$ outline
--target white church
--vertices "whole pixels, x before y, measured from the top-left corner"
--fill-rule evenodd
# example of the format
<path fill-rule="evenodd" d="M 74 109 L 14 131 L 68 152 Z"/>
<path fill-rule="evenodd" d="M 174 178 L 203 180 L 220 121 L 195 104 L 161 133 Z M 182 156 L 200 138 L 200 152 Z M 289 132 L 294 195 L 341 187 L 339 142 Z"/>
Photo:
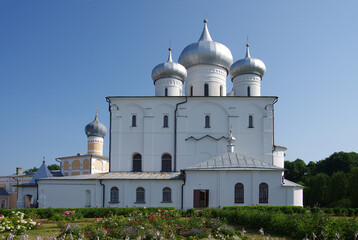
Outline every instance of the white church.
<path fill-rule="evenodd" d="M 108 129 L 98 120 L 97 113 L 94 121 L 87 125 L 85 131 L 88 138 L 88 154 L 60 158 L 62 177 L 37 176 L 33 196 L 40 208 L 75 207 L 161 207 L 173 206 L 179 209 L 231 206 L 262 205 L 277 206 L 303 206 L 303 187 L 284 178 L 284 152 L 286 148 L 274 144 L 274 106 L 278 98 L 273 96 L 261 96 L 261 82 L 266 69 L 265 65 L 261 60 L 252 58 L 247 44 L 246 56 L 234 63 L 230 50 L 222 44 L 212 40 L 205 19 L 203 31 L 198 41 L 187 46 L 182 52 L 177 63 L 172 60 L 171 48 L 167 61 L 156 66 L 151 73 L 155 88 L 155 97 L 136 97 L 116 96 L 106 97 L 110 110 L 109 140 L 109 158 L 103 156 L 103 139 Z M 233 83 L 233 89 L 227 89 L 226 82 L 229 74 Z M 19 193 L 18 208 L 24 195 Z"/>

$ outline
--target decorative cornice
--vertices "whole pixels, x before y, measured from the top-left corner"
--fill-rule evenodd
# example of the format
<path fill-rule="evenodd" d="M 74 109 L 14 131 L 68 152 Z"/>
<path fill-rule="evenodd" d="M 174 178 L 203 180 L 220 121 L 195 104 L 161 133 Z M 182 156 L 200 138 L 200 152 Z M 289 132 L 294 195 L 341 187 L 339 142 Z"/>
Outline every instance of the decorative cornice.
<path fill-rule="evenodd" d="M 212 136 L 208 135 L 206 135 L 204 136 L 199 138 L 193 137 L 195 136 L 190 136 L 190 137 L 185 139 L 185 141 L 190 140 L 188 139 L 192 139 L 196 141 L 199 141 L 207 137 L 212 139 L 218 141 L 222 139 L 223 139 L 227 140 L 228 138 L 224 136 L 220 137 L 221 138 L 216 138 Z"/>

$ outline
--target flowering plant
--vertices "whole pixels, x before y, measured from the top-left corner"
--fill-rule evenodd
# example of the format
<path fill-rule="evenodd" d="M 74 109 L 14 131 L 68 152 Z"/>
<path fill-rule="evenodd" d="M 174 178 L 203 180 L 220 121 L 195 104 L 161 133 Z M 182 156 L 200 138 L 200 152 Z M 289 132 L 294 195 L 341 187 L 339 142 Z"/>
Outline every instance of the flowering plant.
<path fill-rule="evenodd" d="M 15 211 L 11 212 L 10 216 L 5 217 L 5 216 L 0 215 L 0 233 L 5 232 L 10 232 L 16 235 L 20 234 L 30 229 L 35 229 L 39 227 L 40 223 L 37 222 L 33 219 L 29 218 L 25 218 L 25 214 L 21 212 L 13 212 Z"/>

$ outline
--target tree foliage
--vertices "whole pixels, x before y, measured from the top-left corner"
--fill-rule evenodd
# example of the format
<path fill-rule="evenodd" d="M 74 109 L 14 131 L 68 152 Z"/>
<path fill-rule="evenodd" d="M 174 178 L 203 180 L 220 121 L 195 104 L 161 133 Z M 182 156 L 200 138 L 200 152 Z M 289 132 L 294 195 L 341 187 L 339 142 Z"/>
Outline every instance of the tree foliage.
<path fill-rule="evenodd" d="M 301 159 L 297 159 L 293 162 L 285 161 L 285 178 L 304 185 L 304 205 L 309 206 L 338 207 L 358 207 L 358 153 L 352 152 L 337 152 L 322 160 L 315 162 L 310 162 L 307 164 Z"/>
<path fill-rule="evenodd" d="M 56 170 L 60 170 L 60 166 L 56 164 L 52 164 L 46 167 L 51 171 Z M 30 173 L 34 173 L 38 171 L 38 168 L 37 167 L 33 167 L 33 168 L 28 169 L 24 171 L 25 174 Z"/>

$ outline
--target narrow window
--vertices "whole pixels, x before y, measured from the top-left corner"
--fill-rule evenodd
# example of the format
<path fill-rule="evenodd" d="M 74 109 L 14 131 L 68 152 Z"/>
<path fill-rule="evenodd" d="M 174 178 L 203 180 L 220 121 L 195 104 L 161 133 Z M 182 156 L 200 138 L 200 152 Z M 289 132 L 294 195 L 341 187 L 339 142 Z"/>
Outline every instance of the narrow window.
<path fill-rule="evenodd" d="M 85 193 L 85 207 L 91 207 L 91 192 L 90 190 L 86 190 Z"/>
<path fill-rule="evenodd" d="M 223 96 L 223 86 L 221 84 L 220 89 L 220 96 Z"/>
<path fill-rule="evenodd" d="M 133 157 L 133 172 L 142 172 L 142 159 L 141 154 L 135 154 Z"/>
<path fill-rule="evenodd" d="M 141 187 L 140 187 L 136 189 L 136 203 L 145 203 L 145 189 Z"/>
<path fill-rule="evenodd" d="M 244 203 L 244 185 L 242 183 L 239 183 L 235 184 L 235 203 Z"/>
<path fill-rule="evenodd" d="M 193 86 L 191 86 L 190 91 L 190 96 L 193 96 Z"/>
<path fill-rule="evenodd" d="M 132 115 L 132 127 L 136 127 L 137 126 L 136 121 L 137 123 L 136 119 L 137 121 L 136 116 L 137 115 Z"/>
<path fill-rule="evenodd" d="M 166 187 L 164 188 L 163 189 L 163 197 L 162 202 L 169 202 L 173 201 L 171 199 L 171 189 L 167 187 Z"/>
<path fill-rule="evenodd" d="M 168 90 L 169 89 L 165 88 L 165 96 L 168 96 Z"/>
<path fill-rule="evenodd" d="M 261 183 L 259 186 L 259 203 L 268 203 L 268 184 L 266 183 Z"/>
<path fill-rule="evenodd" d="M 248 128 L 254 128 L 253 123 L 253 116 L 251 115 L 249 115 L 249 121 Z"/>
<path fill-rule="evenodd" d="M 247 96 L 250 97 L 251 95 L 250 86 L 248 86 L 247 89 Z"/>
<path fill-rule="evenodd" d="M 204 86 L 204 96 L 209 96 L 209 86 L 210 85 L 206 84 Z"/>
<path fill-rule="evenodd" d="M 164 115 L 163 120 L 163 128 L 168 128 L 168 116 L 166 115 Z"/>
<path fill-rule="evenodd" d="M 6 201 L 4 198 L 1 202 L 1 208 L 6 208 Z M 163 200 L 164 198 L 164 189 L 163 191 Z"/>
<path fill-rule="evenodd" d="M 162 155 L 162 172 L 171 172 L 172 170 L 171 171 L 172 167 L 171 166 L 172 158 L 170 154 L 166 154 Z"/>
<path fill-rule="evenodd" d="M 206 115 L 205 118 L 205 128 L 210 128 L 210 116 Z"/>
<path fill-rule="evenodd" d="M 110 193 L 110 202 L 114 203 L 118 203 L 119 201 L 119 191 L 117 187 L 112 187 Z"/>

